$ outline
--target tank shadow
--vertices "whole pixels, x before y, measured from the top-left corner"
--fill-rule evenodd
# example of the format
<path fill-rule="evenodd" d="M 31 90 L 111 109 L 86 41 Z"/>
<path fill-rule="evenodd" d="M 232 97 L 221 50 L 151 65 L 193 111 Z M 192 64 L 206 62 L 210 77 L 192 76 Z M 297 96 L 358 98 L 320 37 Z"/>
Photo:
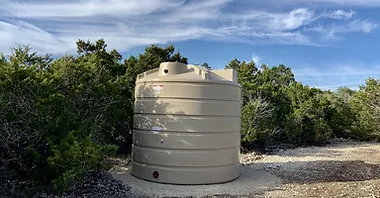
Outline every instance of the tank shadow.
<path fill-rule="evenodd" d="M 159 127 L 163 127 L 174 119 L 175 122 L 180 122 L 185 130 L 188 128 L 182 120 L 173 118 L 173 115 L 185 115 L 185 112 L 168 112 L 168 109 L 170 109 L 170 103 L 160 101 L 158 97 L 151 96 L 151 97 L 144 96 L 144 94 L 149 93 L 153 93 L 156 91 L 150 86 L 140 86 L 138 90 L 136 90 L 136 96 L 134 106 L 134 120 L 136 120 L 136 115 L 145 115 L 138 112 L 147 112 L 151 117 L 145 116 L 143 120 L 138 123 L 134 121 L 133 127 L 133 131 L 140 130 L 146 130 L 149 128 L 150 131 L 158 131 L 163 129 L 157 128 L 152 128 L 152 126 Z M 154 101 L 153 105 L 145 106 L 141 103 L 136 102 L 137 98 L 141 98 L 143 97 Z M 159 119 L 155 116 L 158 115 Z"/>

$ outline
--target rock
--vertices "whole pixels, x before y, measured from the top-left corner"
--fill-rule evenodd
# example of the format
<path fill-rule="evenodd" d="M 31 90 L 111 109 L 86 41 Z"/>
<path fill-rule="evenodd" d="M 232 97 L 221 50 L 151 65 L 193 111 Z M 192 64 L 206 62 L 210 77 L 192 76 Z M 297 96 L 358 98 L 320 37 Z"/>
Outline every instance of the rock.
<path fill-rule="evenodd" d="M 47 196 L 47 194 L 45 193 L 43 193 L 39 196 L 42 198 L 46 198 Z"/>

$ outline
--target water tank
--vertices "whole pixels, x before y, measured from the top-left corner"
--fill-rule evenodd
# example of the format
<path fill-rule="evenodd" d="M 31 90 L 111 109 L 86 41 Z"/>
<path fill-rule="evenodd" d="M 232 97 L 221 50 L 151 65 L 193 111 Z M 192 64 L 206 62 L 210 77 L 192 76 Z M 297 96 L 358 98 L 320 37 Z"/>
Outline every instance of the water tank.
<path fill-rule="evenodd" d="M 236 179 L 240 174 L 239 162 L 240 146 L 240 103 L 241 95 L 240 86 L 237 82 L 237 73 L 234 69 L 214 70 L 208 70 L 202 67 L 175 62 L 163 62 L 158 68 L 147 71 L 138 75 L 136 80 L 135 97 L 133 144 L 132 149 L 132 175 L 139 178 L 160 183 L 181 184 L 205 184 L 222 183 Z"/>

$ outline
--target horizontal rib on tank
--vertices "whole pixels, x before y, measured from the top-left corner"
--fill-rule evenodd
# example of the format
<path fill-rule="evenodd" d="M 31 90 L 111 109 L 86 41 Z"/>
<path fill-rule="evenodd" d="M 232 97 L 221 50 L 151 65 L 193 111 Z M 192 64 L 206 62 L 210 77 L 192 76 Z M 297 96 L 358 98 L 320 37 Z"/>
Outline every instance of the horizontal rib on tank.
<path fill-rule="evenodd" d="M 138 98 L 135 103 L 134 132 L 133 143 L 136 156 L 150 156 L 152 157 L 135 158 L 136 162 L 160 165 L 163 166 L 175 166 L 172 164 L 166 164 L 164 161 L 170 159 L 181 162 L 178 166 L 190 167 L 195 165 L 190 162 L 198 162 L 197 166 L 229 166 L 231 161 L 235 163 L 238 159 L 238 151 L 240 144 L 240 120 L 239 101 L 232 101 L 216 100 L 212 98 L 205 100 L 201 98 L 186 99 L 178 98 Z M 218 163 L 216 164 L 211 163 L 208 159 Z M 220 159 L 225 160 L 218 162 L 214 159 Z M 165 155 L 171 155 L 171 158 L 166 158 Z"/>
<path fill-rule="evenodd" d="M 232 132 L 240 132 L 240 117 L 216 116 L 208 116 L 194 115 L 190 116 L 184 115 L 164 115 L 147 114 L 135 114 L 134 119 L 134 128 L 141 130 L 147 130 L 151 131 L 155 127 L 161 127 L 160 129 L 163 131 L 189 132 L 199 133 L 204 132 L 215 132 L 219 133 Z"/>
<path fill-rule="evenodd" d="M 201 133 L 193 134 L 195 133 L 172 132 L 161 132 L 160 135 L 152 135 L 152 131 L 146 131 L 136 130 L 134 133 L 134 139 L 139 139 L 133 142 L 136 145 L 147 147 L 151 147 L 159 149 L 169 149 L 196 150 L 201 150 L 210 149 L 208 150 L 222 149 L 235 148 L 239 146 L 240 140 L 240 132 L 222 133 L 219 134 L 215 133 Z M 164 138 L 162 144 L 161 142 L 161 138 Z"/>
<path fill-rule="evenodd" d="M 159 182 L 164 183 L 189 184 L 205 184 L 218 183 L 231 180 L 231 178 L 235 178 L 240 175 L 239 168 L 240 164 L 236 164 L 228 166 L 220 167 L 168 167 L 153 165 L 148 164 L 148 165 L 137 162 L 133 162 L 133 172 L 138 173 L 138 177 L 145 179 L 152 178 L 152 172 L 159 170 L 160 174 L 159 178 L 157 178 Z"/>
<path fill-rule="evenodd" d="M 156 99 L 151 98 L 147 99 L 142 99 L 136 100 L 135 105 L 135 113 L 142 114 L 151 114 L 174 115 L 188 115 L 211 116 L 220 116 L 239 117 L 240 115 L 239 106 L 240 108 L 240 103 L 236 101 L 209 100 L 193 99 L 160 99 L 162 98 Z"/>
<path fill-rule="evenodd" d="M 210 99 L 218 100 L 235 101 L 240 101 L 240 87 L 233 85 L 217 83 L 195 82 L 187 82 L 165 81 L 158 82 L 149 82 L 139 83 L 136 85 L 136 89 L 135 96 L 137 99 L 142 98 L 158 97 L 158 94 L 152 89 L 153 85 L 162 85 L 162 89 L 160 87 L 159 98 L 196 98 L 205 100 Z"/>

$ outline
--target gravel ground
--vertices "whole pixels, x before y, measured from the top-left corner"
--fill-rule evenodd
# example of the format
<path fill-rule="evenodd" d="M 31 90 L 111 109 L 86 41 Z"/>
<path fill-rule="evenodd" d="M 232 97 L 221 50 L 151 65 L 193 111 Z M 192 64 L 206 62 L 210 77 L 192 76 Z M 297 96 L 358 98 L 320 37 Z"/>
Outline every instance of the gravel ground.
<path fill-rule="evenodd" d="M 60 195 L 49 195 L 45 193 L 40 194 L 40 198 L 77 198 L 81 197 L 94 198 L 128 198 L 132 197 L 129 192 L 130 188 L 125 186 L 122 182 L 113 178 L 112 175 L 106 172 L 100 173 L 102 172 L 92 172 L 87 175 L 82 181 L 75 185 L 67 192 Z"/>
<path fill-rule="evenodd" d="M 380 197 L 380 144 L 369 143 L 341 142 L 329 146 L 301 148 L 289 150 L 282 150 L 273 155 L 264 155 L 249 165 L 257 168 L 261 168 L 283 179 L 283 184 L 263 193 L 261 197 L 356 197 Z M 249 155 L 242 155 L 243 161 L 249 161 Z"/>
<path fill-rule="evenodd" d="M 114 179 L 110 173 L 104 172 L 91 172 L 81 181 L 75 185 L 70 188 L 69 191 L 59 195 L 57 194 L 50 194 L 48 188 L 41 187 L 35 188 L 31 186 L 18 184 L 16 181 L 11 182 L 3 181 L 3 178 L 0 178 L 0 198 L 23 198 L 27 197 L 40 198 L 112 198 L 128 198 L 132 197 L 129 191 L 130 188 L 125 186 L 122 182 Z M 15 184 L 18 186 L 10 186 Z"/>
<path fill-rule="evenodd" d="M 64 194 L 58 196 L 47 193 L 43 193 L 35 197 L 66 198 L 89 197 L 98 198 L 108 197 L 123 198 L 130 197 L 135 198 L 162 197 L 194 198 L 198 197 L 207 198 L 226 198 L 271 197 L 275 198 L 286 197 L 356 197 L 380 198 L 380 143 L 337 142 L 328 146 L 300 148 L 287 150 L 279 150 L 270 154 L 264 154 L 250 153 L 241 155 L 241 175 L 238 179 L 224 184 L 189 186 L 173 185 L 154 183 L 134 178 L 130 173 L 130 160 L 126 158 L 119 158 L 111 160 L 114 164 L 114 168 L 105 173 L 91 173 L 87 177 Z M 0 197 L 10 195 L 5 188 L 8 184 L 0 179 Z M 0 169 L 0 173 L 5 171 Z"/>
<path fill-rule="evenodd" d="M 130 166 L 118 171 L 114 170 L 113 177 L 122 181 L 131 188 L 131 195 L 134 197 L 192 197 L 196 198 L 201 197 L 223 197 L 227 198 L 244 197 L 252 197 L 271 187 L 275 187 L 282 182 L 282 180 L 264 170 L 248 166 L 241 166 L 241 173 L 240 177 L 233 181 L 223 184 L 201 185 L 175 185 L 155 183 L 139 179 L 131 175 L 129 171 Z"/>
<path fill-rule="evenodd" d="M 131 187 L 130 192 L 132 197 L 221 197 L 229 198 L 240 197 L 323 197 L 380 197 L 380 144 L 376 143 L 360 143 L 343 141 L 326 146 L 301 148 L 286 150 L 281 149 L 271 154 L 264 154 L 250 153 L 241 155 L 242 171 L 242 175 L 235 181 L 223 184 L 200 186 L 186 186 L 158 184 L 138 179 L 130 175 L 129 171 L 130 167 L 127 159 L 112 170 L 113 177 L 124 182 L 127 186 Z"/>

